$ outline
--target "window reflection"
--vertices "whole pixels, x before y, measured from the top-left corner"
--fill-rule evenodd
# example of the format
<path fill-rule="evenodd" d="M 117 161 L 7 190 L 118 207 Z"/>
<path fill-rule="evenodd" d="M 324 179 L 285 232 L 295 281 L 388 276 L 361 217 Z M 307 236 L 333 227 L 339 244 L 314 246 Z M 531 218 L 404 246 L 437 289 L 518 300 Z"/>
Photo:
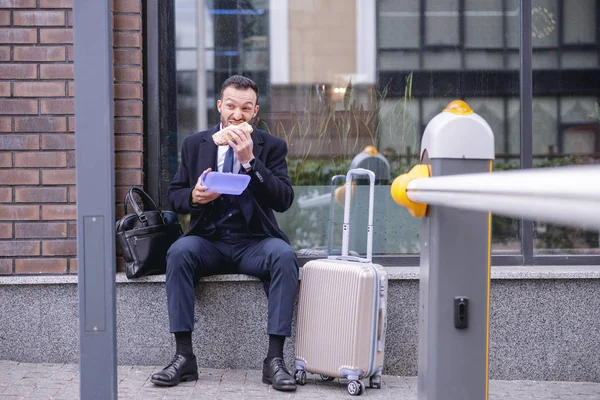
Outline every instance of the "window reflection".
<path fill-rule="evenodd" d="M 367 146 L 372 146 L 386 159 L 392 179 L 418 162 L 421 135 L 429 120 L 455 98 L 461 98 L 488 121 L 495 134 L 496 170 L 520 168 L 521 107 L 519 89 L 520 59 L 519 2 L 515 0 L 405 0 L 332 0 L 310 1 L 270 0 L 175 0 L 178 95 L 178 148 L 184 136 L 218 123 L 215 104 L 221 82 L 231 74 L 245 74 L 259 83 L 261 112 L 254 123 L 289 142 L 288 164 L 297 195 L 293 208 L 279 218 L 297 251 L 321 251 L 328 246 L 332 176 L 344 173 Z M 600 81 L 598 75 L 597 0 L 579 0 L 576 7 L 560 0 L 534 0 L 532 10 L 532 36 L 534 73 L 533 132 L 534 167 L 597 161 L 600 146 L 598 136 Z M 389 199 L 389 182 L 380 181 L 377 190 L 375 254 L 382 255 L 418 253 L 418 223 Z M 595 234 L 536 224 L 535 244 L 543 253 L 598 252 L 598 240 Z M 493 250 L 498 254 L 520 254 L 519 220 L 493 217 Z M 362 225 L 366 199 L 358 189 L 355 222 Z M 342 214 L 341 206 L 333 202 L 335 233 L 339 233 Z M 361 252 L 361 236 L 352 243 Z M 340 234 L 331 242 L 339 247 Z"/>
<path fill-rule="evenodd" d="M 508 13 L 502 10 L 502 0 L 490 0 L 486 1 L 474 0 L 467 0 L 465 4 L 465 46 L 469 48 L 490 49 L 503 49 L 505 37 L 503 34 L 505 22 L 504 21 Z M 514 17 L 518 16 L 518 6 L 513 11 L 509 11 Z"/>
<path fill-rule="evenodd" d="M 564 21 L 564 30 L 563 43 L 575 45 L 587 44 L 596 45 L 596 24 L 597 2 L 594 0 L 579 0 L 576 7 L 564 7 L 564 11 L 563 15 Z"/>
<path fill-rule="evenodd" d="M 597 40 L 591 32 L 596 30 L 596 2 L 587 0 L 577 3 L 577 7 L 557 0 L 533 0 L 533 34 L 534 97 L 533 116 L 534 166 L 547 167 L 560 165 L 594 163 L 598 160 L 598 119 L 595 112 L 599 93 L 590 78 L 598 74 Z M 534 242 L 537 254 L 600 253 L 599 247 L 598 232 L 588 232 L 578 229 L 536 222 L 534 226 Z M 594 96 L 585 96 L 591 92 Z"/>
<path fill-rule="evenodd" d="M 459 44 L 460 40 L 459 25 L 459 2 L 451 0 L 437 0 L 439 1 L 425 2 L 425 44 L 431 46 L 441 46 L 446 45 L 451 46 Z"/>

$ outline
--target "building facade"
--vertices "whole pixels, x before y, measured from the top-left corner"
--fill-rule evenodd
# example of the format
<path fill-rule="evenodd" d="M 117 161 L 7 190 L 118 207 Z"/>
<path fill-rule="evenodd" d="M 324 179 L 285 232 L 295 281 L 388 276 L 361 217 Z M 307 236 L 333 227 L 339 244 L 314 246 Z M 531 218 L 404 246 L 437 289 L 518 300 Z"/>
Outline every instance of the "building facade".
<path fill-rule="evenodd" d="M 77 273 L 75 162 L 74 71 L 73 60 L 73 0 L 11 0 L 0 2 L 0 264 L 0 274 L 68 274 Z M 126 190 L 133 185 L 143 185 L 143 40 L 142 1 L 116 0 L 113 7 L 114 73 L 115 188 L 116 198 L 123 199 Z M 119 216 L 123 215 L 121 199 L 115 212 Z"/>
<path fill-rule="evenodd" d="M 288 162 L 297 197 L 292 209 L 277 217 L 300 257 L 324 250 L 329 242 L 330 181 L 334 175 L 345 172 L 366 146 L 373 146 L 387 159 L 391 179 L 417 163 L 421 135 L 429 120 L 456 98 L 463 99 L 493 127 L 496 143 L 496 169 L 596 162 L 600 148 L 599 134 L 600 60 L 600 0 L 579 0 L 576 7 L 564 0 L 536 0 L 530 5 L 531 23 L 523 25 L 523 3 L 516 0 L 460 1 L 335 0 L 298 2 L 273 0 L 175 0 L 163 2 L 113 0 L 115 127 L 115 190 L 117 219 L 123 216 L 123 197 L 130 186 L 142 186 L 165 207 L 166 188 L 176 169 L 182 138 L 217 123 L 216 102 L 221 82 L 231 74 L 246 74 L 259 84 L 261 110 L 255 124 L 289 141 Z M 0 275 L 77 273 L 76 235 L 75 142 L 76 127 L 74 107 L 72 0 L 16 0 L 0 2 Z M 563 263 L 596 264 L 600 259 L 599 233 L 495 217 L 493 242 L 494 264 L 522 265 Z M 418 223 L 389 199 L 389 182 L 382 178 L 376 192 L 375 255 L 385 265 L 418 265 Z M 339 231 L 341 208 L 334 203 L 334 229 Z M 363 203 L 357 201 L 354 223 L 361 225 Z M 339 245 L 341 234 L 332 239 L 334 247 Z M 360 252 L 362 238 L 353 239 Z"/>

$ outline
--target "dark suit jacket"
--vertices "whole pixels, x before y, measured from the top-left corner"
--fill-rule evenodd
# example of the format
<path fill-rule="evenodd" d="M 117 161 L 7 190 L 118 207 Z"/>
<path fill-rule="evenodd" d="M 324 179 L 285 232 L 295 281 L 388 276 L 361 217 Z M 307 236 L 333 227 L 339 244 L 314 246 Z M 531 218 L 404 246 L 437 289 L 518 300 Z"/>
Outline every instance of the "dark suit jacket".
<path fill-rule="evenodd" d="M 288 173 L 286 160 L 287 152 L 287 145 L 285 141 L 255 127 L 251 135 L 253 142 L 253 152 L 255 160 L 252 170 L 248 173 L 251 177 L 248 187 L 238 198 L 241 209 L 248 223 L 249 217 L 253 212 L 260 222 L 262 230 L 269 236 L 281 238 L 289 243 L 289 239 L 279 227 L 275 218 L 273 211 L 284 212 L 292 205 L 294 194 Z M 168 189 L 168 199 L 172 209 L 176 212 L 182 214 L 191 213 L 190 229 L 186 234 L 198 232 L 198 227 L 205 226 L 210 222 L 214 206 L 212 202 L 205 205 L 191 205 L 191 192 L 202 172 L 210 167 L 216 172 L 217 156 L 217 148 L 212 139 L 212 135 L 218 131 L 220 124 L 211 129 L 193 134 L 185 138 L 182 145 L 180 166 Z M 203 233 L 210 234 L 214 231 Z M 242 167 L 242 173 L 246 173 Z"/>

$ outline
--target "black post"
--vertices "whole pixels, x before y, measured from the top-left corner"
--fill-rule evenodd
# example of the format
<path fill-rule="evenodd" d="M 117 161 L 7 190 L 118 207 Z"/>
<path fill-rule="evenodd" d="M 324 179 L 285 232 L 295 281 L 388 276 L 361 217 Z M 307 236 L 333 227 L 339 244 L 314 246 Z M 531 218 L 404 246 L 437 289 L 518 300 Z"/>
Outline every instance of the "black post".
<path fill-rule="evenodd" d="M 177 94 L 175 36 L 174 0 L 147 0 L 145 4 L 144 32 L 145 36 L 144 49 L 144 110 L 147 139 L 145 149 L 145 187 L 148 194 L 162 207 L 167 207 L 166 188 L 178 165 L 177 130 Z"/>
<path fill-rule="evenodd" d="M 532 56 L 532 13 L 531 0 L 521 0 L 520 5 L 520 90 L 521 124 L 520 157 L 521 169 L 529 169 L 533 167 L 533 131 L 533 117 L 532 119 L 533 107 Z M 533 265 L 533 221 L 521 219 L 521 245 L 524 265 Z"/>

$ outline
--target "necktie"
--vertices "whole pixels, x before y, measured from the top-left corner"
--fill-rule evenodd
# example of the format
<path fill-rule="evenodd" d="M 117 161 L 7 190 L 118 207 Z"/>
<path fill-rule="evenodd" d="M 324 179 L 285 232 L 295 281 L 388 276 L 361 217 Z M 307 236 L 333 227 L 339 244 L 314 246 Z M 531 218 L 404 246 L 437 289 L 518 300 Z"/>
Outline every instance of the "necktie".
<path fill-rule="evenodd" d="M 226 153 L 224 162 L 223 167 L 223 172 L 233 172 L 233 165 L 234 159 L 233 148 L 229 147 Z"/>

